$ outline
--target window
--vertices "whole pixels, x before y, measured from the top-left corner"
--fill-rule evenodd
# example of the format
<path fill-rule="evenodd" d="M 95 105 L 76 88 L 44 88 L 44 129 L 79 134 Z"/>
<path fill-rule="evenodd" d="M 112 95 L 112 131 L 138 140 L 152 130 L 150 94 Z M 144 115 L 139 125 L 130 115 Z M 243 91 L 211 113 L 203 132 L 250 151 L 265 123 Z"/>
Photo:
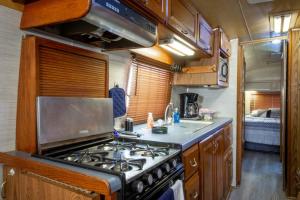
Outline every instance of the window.
<path fill-rule="evenodd" d="M 132 61 L 130 68 L 128 83 L 127 92 L 129 96 L 127 103 L 128 109 L 128 116 L 134 119 L 135 123 L 142 123 L 146 121 L 149 112 L 152 112 L 154 119 L 163 118 L 165 109 L 168 104 L 170 100 L 171 92 L 171 85 L 173 73 L 167 69 L 170 67 L 159 63 L 146 61 L 148 60 L 137 57 L 135 57 Z"/>

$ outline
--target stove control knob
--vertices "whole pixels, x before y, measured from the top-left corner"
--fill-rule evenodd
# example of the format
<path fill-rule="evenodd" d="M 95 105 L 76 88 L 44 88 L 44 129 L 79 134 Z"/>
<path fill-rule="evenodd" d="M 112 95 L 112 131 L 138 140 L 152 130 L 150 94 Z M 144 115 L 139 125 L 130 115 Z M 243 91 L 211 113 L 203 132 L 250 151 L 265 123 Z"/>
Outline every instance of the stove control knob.
<path fill-rule="evenodd" d="M 153 184 L 153 176 L 150 174 L 146 174 L 144 175 L 143 175 L 142 179 L 145 184 L 149 185 L 149 186 Z"/>
<path fill-rule="evenodd" d="M 177 166 L 177 160 L 175 159 L 171 159 L 170 162 L 171 168 L 176 168 Z"/>
<path fill-rule="evenodd" d="M 153 173 L 155 178 L 157 179 L 161 179 L 162 177 L 162 172 L 160 168 L 155 168 L 157 169 L 154 169 Z"/>
<path fill-rule="evenodd" d="M 162 166 L 163 171 L 167 173 L 169 173 L 171 169 L 169 163 L 164 163 Z"/>
<path fill-rule="evenodd" d="M 142 193 L 144 189 L 144 185 L 142 181 L 134 181 L 131 186 L 133 191 L 138 193 Z"/>

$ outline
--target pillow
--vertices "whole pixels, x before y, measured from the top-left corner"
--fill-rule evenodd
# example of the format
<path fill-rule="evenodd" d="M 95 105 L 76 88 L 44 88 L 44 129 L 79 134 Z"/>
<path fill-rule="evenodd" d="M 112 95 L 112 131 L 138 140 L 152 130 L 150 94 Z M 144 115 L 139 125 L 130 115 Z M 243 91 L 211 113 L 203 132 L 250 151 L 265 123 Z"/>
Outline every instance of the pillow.
<path fill-rule="evenodd" d="M 280 118 L 281 113 L 280 108 L 270 108 L 271 113 L 270 114 L 270 118 Z"/>
<path fill-rule="evenodd" d="M 254 117 L 259 117 L 268 110 L 264 109 L 256 109 L 258 110 L 254 110 L 251 112 L 251 116 Z"/>

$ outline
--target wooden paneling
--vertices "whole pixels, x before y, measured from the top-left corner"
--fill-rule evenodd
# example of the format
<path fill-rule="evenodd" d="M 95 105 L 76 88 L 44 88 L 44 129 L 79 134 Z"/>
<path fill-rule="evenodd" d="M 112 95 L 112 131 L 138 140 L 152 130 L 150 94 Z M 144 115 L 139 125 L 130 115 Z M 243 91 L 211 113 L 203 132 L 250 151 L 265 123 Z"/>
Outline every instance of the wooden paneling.
<path fill-rule="evenodd" d="M 37 133 L 36 126 L 36 96 L 43 96 L 86 97 L 96 98 L 108 97 L 108 57 L 101 54 L 43 39 L 34 37 L 28 37 L 23 40 L 19 81 L 19 89 L 18 100 L 16 142 L 17 150 L 35 153 L 37 149 L 37 142 L 36 137 Z"/>
<path fill-rule="evenodd" d="M 0 5 L 2 5 L 9 8 L 21 11 L 23 11 L 24 7 L 22 4 L 13 2 L 12 0 L 0 0 Z"/>
<path fill-rule="evenodd" d="M 90 191 L 107 196 L 112 196 L 109 184 L 105 181 L 92 176 L 89 176 L 69 170 L 39 162 L 14 156 L 9 155 L 4 153 L 0 153 L 0 157 L 1 163 L 13 168 L 18 169 L 24 170 L 25 172 L 29 172 L 51 179 L 59 182 Z M 9 193 L 19 190 L 19 188 L 15 188 Z M 12 184 L 14 184 L 13 182 L 17 180 L 13 178 Z M 16 187 L 22 187 L 19 183 Z M 7 170 L 5 172 L 7 175 Z M 11 183 L 7 184 L 10 185 Z"/>
<path fill-rule="evenodd" d="M 91 0 L 79 0 L 75 1 L 71 0 L 63 0 L 65 1 L 57 0 L 41 0 L 25 5 L 21 22 L 21 27 L 22 29 L 35 27 L 58 23 L 75 20 L 80 18 L 86 15 L 90 8 Z"/>
<path fill-rule="evenodd" d="M 5 178 L 7 182 L 6 191 L 7 200 L 58 200 L 70 199 L 70 200 L 74 199 L 79 200 L 99 200 L 100 196 L 95 193 L 91 193 L 87 191 L 81 191 L 81 189 L 66 185 L 40 176 L 25 172 L 23 172 L 19 169 L 15 168 L 12 168 L 5 166 L 4 170 L 6 175 L 10 169 L 15 171 L 15 175 L 7 175 Z"/>
<path fill-rule="evenodd" d="M 250 107 L 250 111 L 252 111 L 258 109 L 263 109 L 276 108 L 280 108 L 281 102 L 281 98 L 280 93 L 273 94 L 269 93 L 259 93 L 255 94 L 251 94 Z"/>
<path fill-rule="evenodd" d="M 245 104 L 245 97 L 244 86 L 245 82 L 244 78 L 245 66 L 244 54 L 243 47 L 239 45 L 238 50 L 238 59 L 237 80 L 237 149 L 236 170 L 236 184 L 239 185 L 241 184 L 242 161 L 243 154 L 244 134 L 244 124 Z"/>
<path fill-rule="evenodd" d="M 198 172 L 199 166 L 199 154 L 198 145 L 194 145 L 194 146 L 184 152 L 182 158 L 183 156 L 183 161 L 185 168 L 185 178 L 187 179 L 192 176 L 195 172 Z"/>
<path fill-rule="evenodd" d="M 300 48 L 299 50 L 300 30 L 296 30 L 289 33 L 289 48 L 288 53 L 289 57 L 288 64 L 288 78 L 287 76 L 288 83 L 288 107 L 287 112 L 288 116 L 287 123 L 287 161 L 286 165 L 287 171 L 287 195 L 290 196 L 296 197 L 300 189 L 300 177 L 296 171 L 300 171 L 300 122 L 299 124 L 300 116 L 299 117 L 300 109 L 300 97 L 299 99 L 300 89 L 299 85 L 300 81 Z"/>

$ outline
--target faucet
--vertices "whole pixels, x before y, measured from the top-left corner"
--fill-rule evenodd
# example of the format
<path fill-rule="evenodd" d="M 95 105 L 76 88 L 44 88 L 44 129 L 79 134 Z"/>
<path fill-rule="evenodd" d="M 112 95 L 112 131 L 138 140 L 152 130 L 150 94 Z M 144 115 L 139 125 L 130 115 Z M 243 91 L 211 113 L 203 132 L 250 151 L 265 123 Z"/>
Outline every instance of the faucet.
<path fill-rule="evenodd" d="M 165 116 L 164 121 L 166 125 L 170 124 L 168 122 L 168 117 L 167 119 L 169 112 L 171 106 L 172 110 L 174 109 L 173 104 L 171 101 L 167 106 L 165 110 Z"/>

